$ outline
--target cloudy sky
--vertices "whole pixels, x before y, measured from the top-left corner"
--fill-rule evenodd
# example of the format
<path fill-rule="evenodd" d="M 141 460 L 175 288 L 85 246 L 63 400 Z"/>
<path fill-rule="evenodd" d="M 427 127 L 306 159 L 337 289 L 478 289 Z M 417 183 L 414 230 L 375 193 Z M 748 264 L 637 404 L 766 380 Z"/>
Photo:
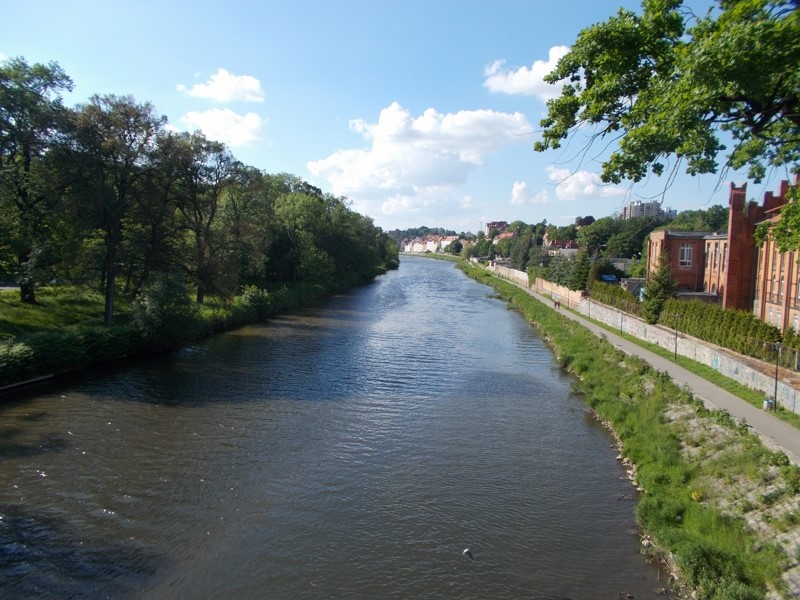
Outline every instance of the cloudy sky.
<path fill-rule="evenodd" d="M 607 148 L 586 148 L 579 135 L 562 151 L 539 154 L 533 151 L 547 100 L 559 91 L 541 80 L 584 27 L 612 16 L 620 5 L 637 10 L 640 2 L 625 0 L 399 0 L 185 1 L 33 0 L 6 4 L 0 26 L 0 57 L 24 57 L 29 63 L 57 61 L 76 84 L 66 103 L 73 106 L 96 94 L 133 95 L 138 102 L 150 102 L 178 130 L 202 130 L 206 136 L 225 142 L 239 160 L 270 173 L 287 172 L 301 177 L 330 193 L 348 197 L 354 208 L 385 229 L 425 226 L 476 232 L 485 221 L 498 220 L 569 224 L 579 216 L 608 217 L 630 201 L 656 199 L 677 210 L 726 205 L 729 179 L 680 177 L 670 186 L 658 178 L 638 185 L 608 186 L 598 180 L 599 162 Z M 777 185 L 771 181 L 749 187 L 755 197 Z"/>

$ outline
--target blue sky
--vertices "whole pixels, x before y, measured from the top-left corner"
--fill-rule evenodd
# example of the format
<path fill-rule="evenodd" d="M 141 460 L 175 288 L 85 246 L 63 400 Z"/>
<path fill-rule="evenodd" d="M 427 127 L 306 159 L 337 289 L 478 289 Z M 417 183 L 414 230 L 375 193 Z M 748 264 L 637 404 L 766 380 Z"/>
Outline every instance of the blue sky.
<path fill-rule="evenodd" d="M 687 210 L 727 204 L 730 178 L 681 176 L 666 190 L 663 178 L 624 186 L 604 186 L 598 178 L 600 146 L 583 155 L 578 139 L 562 151 L 539 154 L 532 150 L 547 98 L 558 91 L 540 80 L 583 28 L 608 18 L 621 6 L 638 11 L 639 2 L 596 0 L 423 0 L 184 1 L 31 0 L 6 4 L 0 26 L 0 57 L 24 57 L 29 63 L 57 61 L 74 81 L 75 90 L 64 99 L 71 107 L 96 94 L 133 95 L 138 102 L 151 102 L 176 130 L 202 130 L 208 137 L 225 142 L 239 160 L 270 173 L 289 172 L 334 194 L 348 197 L 354 208 L 386 230 L 426 225 L 475 232 L 487 221 L 498 220 L 570 224 L 579 216 L 605 217 L 619 211 L 628 201 L 658 199 L 672 209 Z M 774 180 L 747 187 L 755 198 L 778 186 Z"/>

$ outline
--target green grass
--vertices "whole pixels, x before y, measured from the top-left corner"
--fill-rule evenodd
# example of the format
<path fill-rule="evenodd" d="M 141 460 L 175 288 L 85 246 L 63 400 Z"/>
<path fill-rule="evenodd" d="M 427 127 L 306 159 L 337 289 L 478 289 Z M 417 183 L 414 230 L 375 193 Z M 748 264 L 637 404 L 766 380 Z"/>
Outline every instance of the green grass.
<path fill-rule="evenodd" d="M 696 362 L 684 356 L 678 355 L 676 362 L 674 352 L 626 333 L 620 333 L 619 329 L 602 322 L 592 319 L 581 313 L 575 313 L 608 331 L 679 365 L 684 368 L 758 408 L 762 408 L 765 395 L 764 393 L 747 387 L 721 374 L 717 371 L 705 365 Z M 780 406 L 774 413 L 778 418 L 800 430 L 800 416 Z"/>
<path fill-rule="evenodd" d="M 27 305 L 20 302 L 19 293 L 15 291 L 0 292 L 0 339 L 9 339 L 39 332 L 54 331 L 63 327 L 95 321 L 101 322 L 103 317 L 104 303 L 102 294 L 82 288 L 60 286 L 62 287 L 38 288 L 36 293 L 37 303 L 33 305 Z M 128 311 L 129 304 L 121 297 L 115 307 L 118 313 Z"/>

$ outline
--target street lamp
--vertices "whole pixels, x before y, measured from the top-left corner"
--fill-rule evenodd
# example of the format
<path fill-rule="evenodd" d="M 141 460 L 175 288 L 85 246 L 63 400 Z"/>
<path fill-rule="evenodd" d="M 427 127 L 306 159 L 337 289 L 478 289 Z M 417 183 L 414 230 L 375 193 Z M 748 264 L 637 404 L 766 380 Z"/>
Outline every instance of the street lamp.
<path fill-rule="evenodd" d="M 781 347 L 781 343 L 776 341 L 773 345 L 776 350 L 775 374 L 774 383 L 774 396 L 773 394 L 774 401 L 773 410 L 777 412 L 778 404 L 778 384 L 779 366 Z"/>
<path fill-rule="evenodd" d="M 674 349 L 674 361 L 677 362 L 677 356 L 678 340 L 677 321 L 678 317 L 677 313 L 673 315 L 674 319 L 675 340 Z"/>

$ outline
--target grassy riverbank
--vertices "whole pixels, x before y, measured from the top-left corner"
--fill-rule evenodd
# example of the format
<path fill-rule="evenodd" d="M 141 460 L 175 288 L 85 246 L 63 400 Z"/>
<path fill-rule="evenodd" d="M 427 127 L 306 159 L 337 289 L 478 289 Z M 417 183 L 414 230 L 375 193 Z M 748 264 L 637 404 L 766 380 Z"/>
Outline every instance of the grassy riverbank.
<path fill-rule="evenodd" d="M 87 289 L 69 287 L 39 288 L 36 305 L 21 304 L 17 291 L 0 291 L 0 389 L 45 376 L 76 371 L 107 362 L 177 349 L 209 335 L 249 323 L 262 321 L 283 311 L 295 309 L 316 301 L 348 285 L 324 287 L 312 284 L 295 283 L 291 285 L 285 284 L 270 290 L 247 287 L 241 295 L 228 300 L 210 297 L 200 306 L 183 293 L 178 299 L 167 285 L 143 297 L 144 302 L 132 303 L 120 298 L 116 304 L 117 312 L 113 326 L 102 325 L 104 306 L 102 295 Z"/>
<path fill-rule="evenodd" d="M 767 450 L 745 424 L 735 422 L 726 411 L 709 411 L 687 391 L 676 386 L 667 376 L 656 371 L 640 359 L 625 354 L 515 286 L 480 269 L 462 263 L 461 268 L 472 278 L 491 286 L 538 329 L 553 350 L 560 366 L 576 375 L 575 386 L 595 416 L 615 432 L 620 458 L 634 486 L 640 490 L 637 508 L 643 552 L 666 565 L 684 590 L 696 592 L 696 597 L 722 600 L 764 598 L 770 588 L 785 598 L 792 597 L 784 577 L 800 563 L 800 470 L 789 463 L 785 455 Z"/>

